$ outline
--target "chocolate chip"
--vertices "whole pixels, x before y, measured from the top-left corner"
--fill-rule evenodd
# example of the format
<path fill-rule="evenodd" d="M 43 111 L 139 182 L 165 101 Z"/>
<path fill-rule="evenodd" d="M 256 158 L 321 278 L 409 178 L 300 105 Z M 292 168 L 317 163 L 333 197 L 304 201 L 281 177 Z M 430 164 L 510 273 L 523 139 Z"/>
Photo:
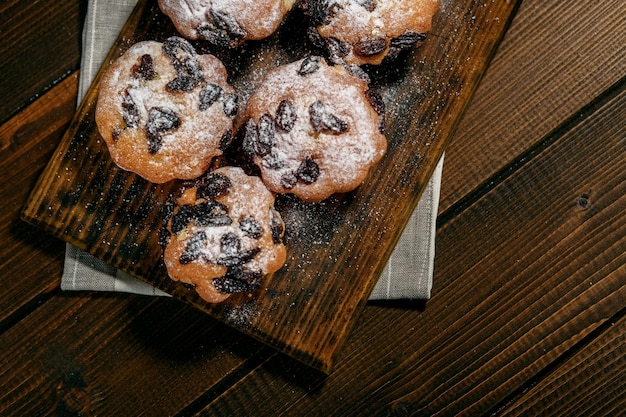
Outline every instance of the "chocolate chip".
<path fill-rule="evenodd" d="M 198 225 L 204 227 L 210 226 L 214 227 L 225 226 L 232 224 L 232 220 L 228 214 L 228 206 L 213 200 L 209 200 L 198 204 L 194 205 L 194 217 Z"/>
<path fill-rule="evenodd" d="M 179 262 L 184 265 L 192 262 L 200 258 L 202 253 L 202 249 L 206 246 L 207 242 L 207 236 L 205 232 L 200 231 L 193 234 L 189 239 L 186 244 L 185 248 L 183 252 L 179 258 Z"/>
<path fill-rule="evenodd" d="M 287 100 L 282 100 L 279 104 L 276 114 L 276 125 L 278 126 L 286 132 L 288 132 L 292 130 L 295 124 L 297 118 L 293 104 Z"/>
<path fill-rule="evenodd" d="M 223 94 L 223 90 L 218 84 L 209 83 L 201 89 L 199 97 L 199 110 L 202 111 L 208 110 L 207 109 L 221 98 Z"/>
<path fill-rule="evenodd" d="M 151 80 L 156 78 L 156 73 L 154 68 L 153 57 L 149 54 L 145 54 L 140 57 L 140 62 L 132 67 L 132 72 L 135 77 L 144 80 Z"/>
<path fill-rule="evenodd" d="M 258 221 L 254 219 L 254 218 L 250 216 L 246 216 L 239 220 L 239 226 L 242 231 L 248 236 L 254 239 L 258 239 L 262 236 L 263 232 L 262 228 Z"/>
<path fill-rule="evenodd" d="M 206 198 L 213 199 L 228 194 L 232 185 L 232 182 L 228 176 L 218 172 L 213 172 L 208 174 L 198 186 L 197 193 L 198 198 Z"/>
<path fill-rule="evenodd" d="M 273 243 L 277 244 L 282 242 L 284 231 L 284 226 L 280 214 L 274 209 L 270 207 L 270 229 L 272 237 Z"/>
<path fill-rule="evenodd" d="M 384 52 L 387 46 L 387 42 L 385 38 L 378 38 L 376 39 L 370 39 L 361 41 L 355 44 L 354 48 L 354 52 L 359 55 L 367 57 L 376 55 Z"/>
<path fill-rule="evenodd" d="M 121 105 L 122 109 L 122 117 L 125 123 L 127 128 L 137 128 L 139 121 L 139 112 L 137 107 L 133 99 L 130 94 L 128 88 L 125 92 Z"/>
<path fill-rule="evenodd" d="M 227 14 L 218 10 L 212 9 L 211 12 L 212 20 L 205 25 L 197 28 L 198 34 L 215 45 L 229 47 L 235 47 L 248 33 L 240 27 L 236 20 Z"/>
<path fill-rule="evenodd" d="M 310 158 L 308 157 L 302 161 L 296 172 L 297 178 L 307 184 L 310 184 L 316 181 L 319 177 L 320 171 L 318 164 Z"/>
<path fill-rule="evenodd" d="M 170 228 L 173 234 L 177 234 L 187 227 L 191 221 L 195 216 L 195 208 L 191 205 L 182 205 L 173 215 L 171 219 Z"/>
<path fill-rule="evenodd" d="M 309 56 L 303 60 L 299 69 L 298 70 L 298 75 L 303 76 L 316 72 L 321 66 L 321 58 L 318 56 Z"/>
<path fill-rule="evenodd" d="M 320 133 L 320 132 L 337 134 L 345 132 L 348 128 L 348 123 L 340 119 L 329 111 L 324 104 L 319 101 L 316 101 L 309 107 L 310 121 L 315 132 Z"/>
<path fill-rule="evenodd" d="M 176 129 L 180 124 L 180 120 L 174 111 L 164 107 L 154 107 L 149 110 L 148 122 L 146 126 L 148 141 L 148 150 L 151 154 L 155 154 L 160 148 L 162 144 L 162 140 L 161 133 Z"/>
<path fill-rule="evenodd" d="M 226 116 L 232 117 L 237 113 L 238 109 L 238 96 L 235 94 L 229 94 L 224 97 L 223 106 L 223 110 Z"/>

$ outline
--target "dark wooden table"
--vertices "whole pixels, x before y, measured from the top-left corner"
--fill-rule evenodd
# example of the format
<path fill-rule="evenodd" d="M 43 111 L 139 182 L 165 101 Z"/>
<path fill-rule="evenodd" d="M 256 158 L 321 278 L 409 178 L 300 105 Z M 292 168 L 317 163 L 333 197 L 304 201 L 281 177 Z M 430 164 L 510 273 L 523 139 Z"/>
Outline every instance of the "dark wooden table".
<path fill-rule="evenodd" d="M 599 2 L 565 2 L 554 0 L 524 0 L 461 122 L 446 154 L 438 225 L 433 296 L 426 302 L 370 302 L 361 315 L 330 375 L 321 374 L 257 342 L 176 300 L 123 294 L 62 292 L 59 288 L 66 245 L 20 220 L 20 212 L 39 174 L 52 155 L 75 110 L 83 23 L 87 1 L 13 1 L 0 5 L 0 31 L 3 41 L 0 58 L 0 207 L 0 306 L 0 415 L 22 416 L 41 415 L 265 415 L 358 416 L 381 415 L 623 415 L 626 403 L 626 3 L 618 0 Z"/>

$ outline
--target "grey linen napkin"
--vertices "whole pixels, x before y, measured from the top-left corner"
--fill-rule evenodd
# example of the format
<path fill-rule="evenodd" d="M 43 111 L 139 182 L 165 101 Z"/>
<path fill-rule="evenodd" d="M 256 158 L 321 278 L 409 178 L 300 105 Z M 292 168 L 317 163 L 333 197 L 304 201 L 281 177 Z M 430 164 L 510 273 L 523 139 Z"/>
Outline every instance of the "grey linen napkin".
<path fill-rule="evenodd" d="M 443 164 L 443 157 L 437 167 L 423 195 L 371 295 L 370 300 L 401 299 L 429 299 L 431 294 L 435 246 L 435 223 L 439 200 L 439 194 Z M 78 97 L 80 101 L 90 85 L 105 57 L 133 9 L 137 0 L 90 0 L 83 35 L 83 49 Z M 62 290 L 82 290 L 124 292 L 138 294 L 167 296 L 166 293 L 109 265 L 69 244 L 66 249 L 66 254 L 61 286 Z"/>

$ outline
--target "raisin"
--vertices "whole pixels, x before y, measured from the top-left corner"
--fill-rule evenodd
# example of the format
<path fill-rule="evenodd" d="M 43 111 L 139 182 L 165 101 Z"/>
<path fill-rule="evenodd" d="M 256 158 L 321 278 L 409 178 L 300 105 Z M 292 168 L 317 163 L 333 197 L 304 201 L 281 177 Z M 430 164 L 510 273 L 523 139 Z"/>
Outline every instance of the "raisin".
<path fill-rule="evenodd" d="M 345 132 L 348 128 L 348 124 L 336 116 L 329 112 L 324 104 L 319 101 L 315 101 L 309 108 L 310 120 L 311 124 L 316 132 L 332 133 L 337 134 Z"/>
<path fill-rule="evenodd" d="M 271 116 L 267 114 L 263 114 L 259 120 L 258 127 L 257 154 L 263 156 L 269 154 L 273 145 L 275 141 L 275 126 L 274 121 Z"/>
<path fill-rule="evenodd" d="M 168 92 L 181 91 L 190 91 L 194 89 L 197 85 L 197 80 L 187 75 L 179 75 L 172 80 L 166 85 L 166 89 Z"/>
<path fill-rule="evenodd" d="M 242 231 L 248 236 L 254 239 L 258 239 L 262 236 L 263 232 L 261 225 L 254 218 L 250 216 L 246 216 L 239 220 L 239 226 Z"/>
<path fill-rule="evenodd" d="M 180 263 L 184 265 L 192 262 L 200 258 L 202 253 L 202 249 L 206 246 L 207 242 L 207 236 L 205 232 L 200 231 L 193 234 L 188 241 L 183 252 L 179 258 Z"/>
<path fill-rule="evenodd" d="M 156 153 L 160 148 L 162 143 L 161 132 L 167 132 L 176 129 L 180 124 L 180 120 L 174 111 L 164 107 L 155 107 L 149 110 L 149 119 L 146 127 L 148 139 L 148 151 L 152 154 Z"/>
<path fill-rule="evenodd" d="M 292 189 L 296 184 L 298 180 L 296 174 L 292 172 L 289 172 L 284 174 L 281 178 L 281 185 L 286 189 Z"/>
<path fill-rule="evenodd" d="M 204 81 L 204 77 L 197 61 L 197 55 L 195 50 L 191 44 L 186 40 L 180 37 L 173 36 L 165 40 L 162 47 L 163 51 L 170 59 L 176 71 L 179 76 L 186 76 L 194 80 L 198 83 Z"/>
<path fill-rule="evenodd" d="M 243 265 L 251 261 L 261 250 L 259 247 L 256 247 L 251 249 L 229 253 L 225 253 L 219 257 L 216 261 L 217 264 L 229 267 L 234 267 L 239 265 Z"/>
<path fill-rule="evenodd" d="M 153 57 L 149 54 L 145 54 L 140 57 L 140 62 L 132 67 L 132 72 L 135 77 L 147 81 L 156 78 L 156 73 L 154 68 Z"/>
<path fill-rule="evenodd" d="M 122 108 L 122 117 L 125 123 L 127 128 L 136 128 L 139 123 L 139 112 L 137 106 L 134 101 L 128 90 L 126 90 L 123 99 L 121 106 Z"/>
<path fill-rule="evenodd" d="M 258 130 L 256 125 L 253 119 L 249 119 L 246 123 L 244 129 L 244 136 L 242 144 L 242 147 L 245 153 L 250 157 L 255 157 L 257 154 Z"/>
<path fill-rule="evenodd" d="M 426 34 L 410 31 L 406 31 L 405 33 L 396 38 L 390 40 L 390 47 L 404 50 L 405 49 L 409 49 L 415 46 L 418 42 L 426 39 Z"/>
<path fill-rule="evenodd" d="M 307 28 L 306 36 L 310 43 L 316 48 L 317 48 L 321 49 L 325 47 L 325 42 L 323 38 L 315 27 L 312 26 Z"/>
<path fill-rule="evenodd" d="M 351 47 L 348 43 L 341 41 L 336 38 L 331 37 L 325 40 L 325 46 L 328 52 L 329 57 L 330 61 L 336 64 L 343 64 L 343 58 L 350 53 Z"/>
<path fill-rule="evenodd" d="M 284 225 L 281 218 L 280 214 L 275 209 L 271 208 L 270 211 L 270 228 L 272 239 L 275 244 L 281 243 L 283 238 L 284 230 Z"/>
<path fill-rule="evenodd" d="M 229 267 L 225 276 L 213 279 L 212 283 L 218 291 L 225 294 L 230 294 L 251 291 L 259 287 L 262 277 L 262 273 L 259 271 L 255 271 L 245 268 L 238 264 L 237 266 Z"/>
<path fill-rule="evenodd" d="M 321 58 L 318 56 L 309 56 L 303 60 L 299 69 L 298 70 L 298 74 L 301 76 L 307 75 L 316 72 L 320 68 L 321 64 Z"/>
<path fill-rule="evenodd" d="M 221 252 L 225 255 L 238 255 L 241 247 L 241 242 L 237 235 L 231 232 L 227 232 L 222 236 L 220 240 L 220 244 Z"/>
<path fill-rule="evenodd" d="M 375 0 L 357 0 L 357 2 L 360 6 L 364 7 L 367 11 L 372 12 L 377 6 L 377 1 Z"/>
<path fill-rule="evenodd" d="M 221 98 L 223 94 L 223 89 L 217 84 L 210 83 L 201 89 L 199 97 L 199 110 L 202 111 L 206 110 Z"/>
<path fill-rule="evenodd" d="M 230 145 L 232 141 L 233 135 L 231 130 L 226 130 L 224 134 L 221 136 L 219 144 L 219 149 L 223 151 L 227 149 Z"/>
<path fill-rule="evenodd" d="M 302 161 L 296 172 L 297 178 L 307 184 L 310 184 L 316 181 L 319 177 L 320 171 L 318 164 L 309 157 Z"/>
<path fill-rule="evenodd" d="M 262 160 L 263 166 L 269 169 L 273 169 L 275 170 L 283 168 L 285 165 L 285 161 L 276 152 L 273 148 L 270 153 L 264 156 Z"/>
<path fill-rule="evenodd" d="M 229 177 L 223 174 L 217 172 L 213 172 L 208 174 L 204 179 L 202 185 L 198 187 L 197 194 L 199 198 L 207 198 L 212 199 L 228 194 L 232 185 L 232 182 Z"/>
<path fill-rule="evenodd" d="M 232 220 L 228 214 L 228 207 L 225 205 L 216 201 L 210 200 L 194 205 L 194 217 L 199 226 L 205 227 L 208 226 L 216 227 L 221 226 L 226 226 L 232 224 Z"/>
<path fill-rule="evenodd" d="M 297 118 L 293 104 L 287 100 L 282 100 L 279 104 L 276 114 L 276 124 L 282 129 L 287 132 L 291 131 L 295 124 Z"/>
<path fill-rule="evenodd" d="M 224 97 L 223 106 L 223 110 L 225 115 L 231 117 L 232 117 L 237 113 L 238 109 L 238 96 L 235 94 L 229 94 Z"/>
<path fill-rule="evenodd" d="M 345 65 L 346 70 L 352 75 L 358 78 L 367 84 L 369 84 L 371 80 L 370 77 L 367 72 L 360 67 L 360 66 L 352 64 L 348 65 Z"/>
<path fill-rule="evenodd" d="M 380 117 L 379 120 L 378 129 L 381 134 L 385 132 L 386 128 L 385 113 L 385 105 L 384 100 L 382 96 L 378 91 L 372 90 L 368 90 L 365 94 L 368 101 Z"/>
<path fill-rule="evenodd" d="M 177 234 L 187 227 L 191 221 L 195 216 L 195 211 L 193 205 L 182 205 L 176 213 L 172 216 L 170 226 L 172 233 Z"/>
<path fill-rule="evenodd" d="M 382 38 L 373 39 L 365 40 L 359 42 L 355 45 L 354 50 L 356 54 L 367 57 L 376 55 L 382 53 L 386 49 L 387 45 L 386 39 Z"/>
<path fill-rule="evenodd" d="M 237 46 L 240 40 L 244 38 L 247 34 L 247 32 L 241 28 L 234 18 L 233 18 L 223 12 L 211 9 L 212 21 L 203 26 L 197 28 L 198 33 L 204 38 L 215 45 L 221 46 L 232 47 Z"/>
<path fill-rule="evenodd" d="M 113 130 L 111 134 L 111 139 L 112 137 L 113 142 L 117 142 L 123 130 L 122 128 L 117 128 Z"/>

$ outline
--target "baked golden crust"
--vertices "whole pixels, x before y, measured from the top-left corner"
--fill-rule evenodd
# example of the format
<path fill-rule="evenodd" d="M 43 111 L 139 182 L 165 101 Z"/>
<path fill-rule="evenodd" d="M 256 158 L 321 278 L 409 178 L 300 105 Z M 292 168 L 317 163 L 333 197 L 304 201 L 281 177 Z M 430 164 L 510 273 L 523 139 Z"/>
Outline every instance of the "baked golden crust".
<path fill-rule="evenodd" d="M 162 183 L 174 179 L 193 179 L 205 172 L 214 157 L 222 154 L 222 149 L 232 134 L 232 119 L 238 109 L 238 99 L 233 88 L 227 83 L 227 73 L 223 64 L 213 55 L 198 55 L 187 41 L 178 37 L 172 37 L 161 43 L 154 41 L 138 42 L 108 68 L 102 79 L 95 117 L 99 132 L 106 143 L 112 158 L 120 168 L 134 172 L 151 182 Z"/>
<path fill-rule="evenodd" d="M 159 0 L 158 4 L 163 13 L 170 17 L 177 30 L 185 37 L 192 40 L 203 39 L 220 46 L 235 47 L 248 40 L 256 40 L 263 39 L 269 36 L 278 28 L 285 16 L 293 7 L 295 0 L 257 0 L 252 7 L 249 0 Z"/>
<path fill-rule="evenodd" d="M 258 88 L 248 100 L 244 116 L 246 121 L 243 148 L 260 169 L 263 180 L 270 190 L 279 193 L 292 193 L 307 201 L 320 201 L 335 193 L 349 192 L 359 186 L 366 177 L 371 166 L 378 162 L 386 151 L 387 142 L 383 132 L 382 100 L 371 92 L 366 82 L 354 76 L 341 66 L 329 66 L 321 57 L 310 57 L 279 67 L 269 72 Z"/>
<path fill-rule="evenodd" d="M 302 0 L 302 8 L 311 16 L 316 35 L 328 51 L 334 62 L 354 65 L 379 64 L 387 57 L 393 58 L 402 50 L 411 48 L 424 38 L 431 29 L 432 18 L 439 8 L 439 0 Z"/>
<path fill-rule="evenodd" d="M 286 260 L 286 250 L 283 242 L 284 224 L 279 214 L 274 208 L 274 195 L 269 191 L 258 177 L 246 175 L 242 169 L 237 167 L 221 167 L 195 181 L 195 185 L 185 189 L 178 200 L 166 226 L 167 237 L 164 252 L 164 261 L 169 275 L 173 280 L 191 284 L 205 301 L 215 303 L 223 301 L 234 293 L 251 292 L 258 287 L 263 277 L 280 269 Z"/>

